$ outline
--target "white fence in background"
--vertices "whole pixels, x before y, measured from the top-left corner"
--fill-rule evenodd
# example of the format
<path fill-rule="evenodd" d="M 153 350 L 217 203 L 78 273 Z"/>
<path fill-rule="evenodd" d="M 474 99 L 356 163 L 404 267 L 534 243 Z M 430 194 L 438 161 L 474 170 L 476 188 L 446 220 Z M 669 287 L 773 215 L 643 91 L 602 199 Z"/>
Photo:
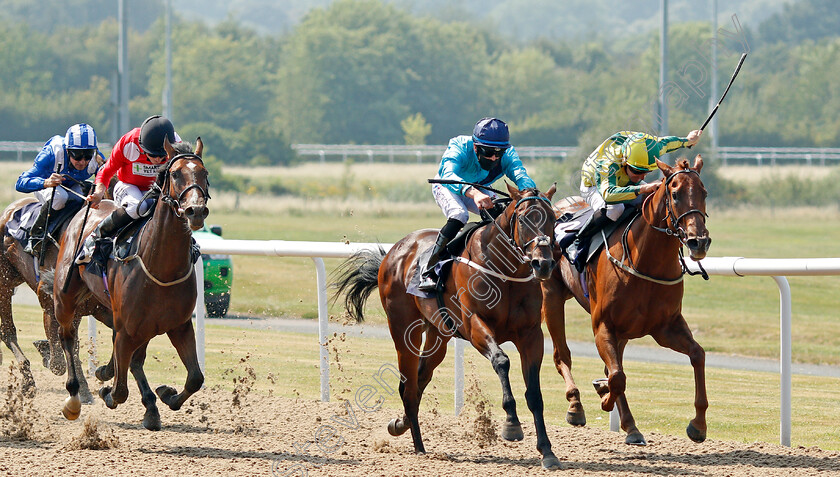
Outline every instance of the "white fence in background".
<path fill-rule="evenodd" d="M 765 147 L 719 147 L 717 156 L 720 163 L 724 166 L 740 164 L 761 166 L 766 165 L 774 166 L 788 164 L 805 165 L 809 166 L 816 165 L 823 166 L 840 165 L 840 148 L 787 148 Z"/>
<path fill-rule="evenodd" d="M 780 292 L 780 445 L 790 446 L 791 420 L 791 402 L 792 346 L 791 329 L 792 315 L 791 292 L 786 276 L 821 276 L 840 275 L 840 258 L 780 259 L 757 259 L 738 257 L 710 257 L 701 261 L 702 265 L 709 275 L 737 277 L 754 276 L 770 276 L 775 280 Z M 289 257 L 309 257 L 314 261 L 316 268 L 319 336 L 321 401 L 329 401 L 329 355 L 327 346 L 328 320 L 326 270 L 322 258 L 346 258 L 361 250 L 375 250 L 378 246 L 388 250 L 393 244 L 319 242 L 235 240 L 198 240 L 203 253 Z M 196 308 L 196 331 L 197 349 L 202 369 L 204 369 L 204 321 L 203 264 L 200 259 L 196 264 L 198 296 Z M 463 406 L 463 387 L 464 383 L 463 364 L 464 340 L 455 339 L 455 413 L 459 413 Z M 618 412 L 613 410 L 610 420 L 611 430 L 618 431 Z M 95 320 L 88 319 L 90 338 L 95 341 Z M 698 263 L 686 260 L 689 270 L 699 271 Z"/>
<path fill-rule="evenodd" d="M 318 156 L 321 163 L 325 163 L 327 157 L 341 157 L 342 162 L 346 162 L 348 157 L 359 158 L 364 158 L 369 162 L 374 162 L 374 157 L 387 157 L 389 162 L 394 162 L 395 158 L 414 158 L 417 163 L 421 163 L 424 157 L 429 157 L 434 162 L 439 161 L 447 146 L 440 145 L 356 145 L 302 144 L 293 144 L 292 148 L 300 156 Z M 576 147 L 557 146 L 551 147 L 521 147 L 517 146 L 516 149 L 519 156 L 533 159 L 539 157 L 558 157 L 564 159 L 575 152 Z"/>

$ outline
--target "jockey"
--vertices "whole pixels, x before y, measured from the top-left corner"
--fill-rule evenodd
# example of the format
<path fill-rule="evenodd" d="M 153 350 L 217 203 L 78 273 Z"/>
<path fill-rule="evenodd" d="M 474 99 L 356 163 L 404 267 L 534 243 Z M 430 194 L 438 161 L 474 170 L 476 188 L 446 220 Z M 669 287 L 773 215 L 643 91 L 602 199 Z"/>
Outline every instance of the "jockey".
<path fill-rule="evenodd" d="M 63 209 L 68 201 L 81 201 L 80 197 L 83 193 L 81 183 L 90 178 L 104 161 L 94 156 L 100 156 L 97 145 L 96 133 L 92 127 L 83 123 L 70 126 L 64 137 L 57 135 L 48 140 L 35 158 L 33 167 L 21 174 L 17 180 L 15 187 L 17 191 L 26 193 L 33 192 L 38 201 L 43 205 L 52 200 L 51 207 L 42 207 L 40 213 L 30 231 L 30 238 L 25 248 L 26 252 L 32 254 L 37 253 L 46 232 L 47 218 L 50 209 L 57 211 Z M 69 189 L 79 195 L 74 195 Z M 72 179 L 64 178 L 69 175 Z"/>
<path fill-rule="evenodd" d="M 114 188 L 113 195 L 118 208 L 103 220 L 86 240 L 76 260 L 78 264 L 89 263 L 94 249 L 96 239 L 109 236 L 140 216 L 140 207 L 143 196 L 152 186 L 156 179 L 159 167 L 167 160 L 167 153 L 164 148 L 164 137 L 174 144 L 181 141 L 169 119 L 156 115 L 146 119 L 139 128 L 135 128 L 122 136 L 114 146 L 110 156 L 104 167 L 100 169 L 96 177 L 94 192 L 86 198 L 93 208 L 98 208 L 100 202 L 103 198 L 112 177 L 117 174 L 118 181 Z"/>
<path fill-rule="evenodd" d="M 475 183 L 489 186 L 503 175 L 514 181 L 520 190 L 536 187 L 523 165 L 514 147 L 510 144 L 508 127 L 506 123 L 496 118 L 483 118 L 476 123 L 472 136 L 462 135 L 450 139 L 447 149 L 443 154 L 436 179 L 444 179 Z M 436 283 L 434 268 L 447 244 L 460 230 L 468 220 L 469 212 L 478 213 L 480 209 L 489 209 L 493 207 L 492 199 L 496 196 L 492 192 L 468 185 L 452 184 L 433 184 L 432 189 L 435 200 L 448 220 L 440 231 L 428 260 L 425 265 L 419 289 L 425 291 L 434 290 Z"/>
<path fill-rule="evenodd" d="M 644 182 L 646 174 L 657 169 L 656 160 L 663 154 L 685 147 L 690 147 L 698 142 L 703 131 L 694 129 L 684 138 L 674 136 L 656 137 L 642 132 L 621 131 L 612 135 L 590 154 L 583 164 L 580 190 L 584 200 L 595 210 L 593 215 L 577 234 L 577 242 L 583 242 L 608 222 L 617 220 L 625 210 L 625 204 L 638 205 L 646 194 L 654 192 L 659 185 L 659 181 L 648 184 Z"/>

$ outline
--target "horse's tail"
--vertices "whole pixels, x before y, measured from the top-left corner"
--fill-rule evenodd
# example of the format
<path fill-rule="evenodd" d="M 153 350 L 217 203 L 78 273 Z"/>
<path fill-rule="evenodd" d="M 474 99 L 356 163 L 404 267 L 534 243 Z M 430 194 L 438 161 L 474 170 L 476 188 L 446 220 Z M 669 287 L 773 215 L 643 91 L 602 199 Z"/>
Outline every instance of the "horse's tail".
<path fill-rule="evenodd" d="M 350 316 L 360 323 L 364 320 L 363 311 L 364 305 L 371 292 L 378 287 L 378 272 L 383 259 L 386 254 L 383 248 L 379 246 L 378 250 L 361 250 L 355 253 L 339 266 L 334 272 L 335 280 L 331 286 L 337 289 L 333 302 L 337 300 L 340 295 L 344 295 L 345 307 Z"/>

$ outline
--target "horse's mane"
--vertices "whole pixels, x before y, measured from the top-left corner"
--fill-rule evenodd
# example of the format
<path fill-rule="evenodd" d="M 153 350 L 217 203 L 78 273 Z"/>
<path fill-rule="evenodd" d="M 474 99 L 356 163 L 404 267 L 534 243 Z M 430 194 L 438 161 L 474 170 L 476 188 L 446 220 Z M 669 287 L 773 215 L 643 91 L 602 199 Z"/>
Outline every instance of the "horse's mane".
<path fill-rule="evenodd" d="M 169 170 L 173 161 L 178 155 L 185 154 L 192 154 L 194 151 L 192 144 L 187 141 L 183 141 L 171 145 L 176 153 L 167 162 L 162 164 L 158 169 L 156 183 L 159 187 L 162 187 L 168 170 Z"/>

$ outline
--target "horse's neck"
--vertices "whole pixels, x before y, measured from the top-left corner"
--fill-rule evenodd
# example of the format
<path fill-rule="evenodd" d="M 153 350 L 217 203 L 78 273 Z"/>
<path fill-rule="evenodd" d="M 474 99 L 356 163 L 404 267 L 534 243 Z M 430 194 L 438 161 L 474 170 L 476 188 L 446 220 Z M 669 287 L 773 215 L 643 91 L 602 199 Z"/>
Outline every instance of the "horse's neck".
<path fill-rule="evenodd" d="M 140 239 L 138 254 L 150 269 L 160 269 L 161 273 L 165 273 L 169 270 L 183 273 L 186 267 L 192 265 L 190 255 L 191 233 L 185 222 L 176 216 L 172 208 L 160 202 L 156 208 L 152 218 L 145 226 Z"/>
<path fill-rule="evenodd" d="M 509 215 L 504 213 L 497 220 L 498 227 L 494 223 L 487 224 L 477 236 L 477 240 L 472 240 L 471 246 L 467 248 L 470 253 L 470 259 L 500 273 L 510 276 L 519 276 L 528 272 L 529 265 L 522 256 L 499 230 L 500 227 L 507 236 L 512 238 L 513 231 L 508 229 L 511 219 Z"/>
<path fill-rule="evenodd" d="M 652 197 L 651 202 L 643 213 L 633 224 L 629 233 L 635 247 L 630 252 L 633 259 L 637 266 L 651 273 L 658 269 L 664 272 L 677 269 L 681 270 L 678 259 L 681 244 L 678 238 L 674 236 L 655 229 L 652 227 L 664 228 L 668 227 L 664 204 L 659 200 L 652 202 L 658 197 Z"/>

